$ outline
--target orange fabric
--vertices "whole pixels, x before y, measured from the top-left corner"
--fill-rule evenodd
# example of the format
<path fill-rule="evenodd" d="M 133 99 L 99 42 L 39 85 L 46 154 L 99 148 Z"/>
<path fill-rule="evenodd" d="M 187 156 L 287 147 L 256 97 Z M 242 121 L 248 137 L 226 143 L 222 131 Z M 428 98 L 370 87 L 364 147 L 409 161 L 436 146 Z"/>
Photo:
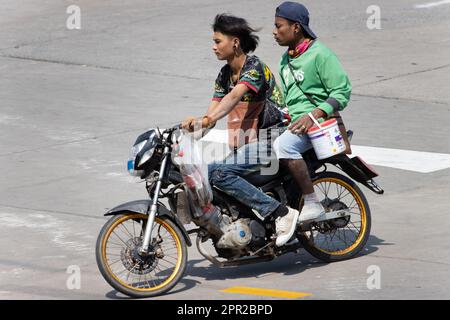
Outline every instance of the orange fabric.
<path fill-rule="evenodd" d="M 264 106 L 264 101 L 260 102 L 239 102 L 235 107 L 228 115 L 227 128 L 228 126 L 229 146 L 232 148 L 238 148 L 245 144 L 252 142 L 257 141 L 258 137 L 258 117 Z"/>

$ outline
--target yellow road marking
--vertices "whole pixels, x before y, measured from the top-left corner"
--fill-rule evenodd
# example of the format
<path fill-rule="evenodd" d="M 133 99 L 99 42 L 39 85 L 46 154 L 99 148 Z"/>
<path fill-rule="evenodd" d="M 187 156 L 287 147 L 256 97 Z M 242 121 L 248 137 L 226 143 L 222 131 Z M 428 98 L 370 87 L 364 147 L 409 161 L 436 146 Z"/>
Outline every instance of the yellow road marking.
<path fill-rule="evenodd" d="M 288 291 L 268 289 L 258 288 L 244 287 L 236 286 L 232 287 L 219 291 L 223 292 L 241 294 L 254 295 L 267 296 L 281 298 L 297 299 L 313 295 L 311 293 L 299 292 Z"/>

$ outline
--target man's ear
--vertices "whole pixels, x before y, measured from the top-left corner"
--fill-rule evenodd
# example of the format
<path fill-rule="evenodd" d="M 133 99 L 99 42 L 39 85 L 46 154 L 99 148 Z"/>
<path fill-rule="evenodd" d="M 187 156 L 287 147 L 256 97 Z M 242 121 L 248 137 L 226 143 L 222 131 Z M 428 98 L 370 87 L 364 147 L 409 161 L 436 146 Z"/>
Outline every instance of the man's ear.
<path fill-rule="evenodd" d="M 233 46 L 235 49 L 239 48 L 240 44 L 240 39 L 236 37 L 237 38 L 233 38 Z"/>
<path fill-rule="evenodd" d="M 302 28 L 300 24 L 301 23 L 296 22 L 295 24 L 294 22 L 294 32 L 297 34 L 302 34 L 303 32 Z"/>

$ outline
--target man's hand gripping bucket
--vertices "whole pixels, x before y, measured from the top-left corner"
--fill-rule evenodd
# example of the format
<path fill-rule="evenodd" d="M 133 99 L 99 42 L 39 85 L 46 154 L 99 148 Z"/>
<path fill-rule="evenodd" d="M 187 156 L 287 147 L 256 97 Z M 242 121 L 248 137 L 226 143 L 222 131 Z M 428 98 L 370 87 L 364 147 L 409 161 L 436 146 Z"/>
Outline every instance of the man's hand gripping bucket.
<path fill-rule="evenodd" d="M 342 153 L 346 151 L 346 145 L 340 130 L 336 119 L 327 120 L 321 124 L 317 121 L 311 113 L 308 113 L 308 116 L 312 119 L 315 124 L 315 126 L 308 131 L 308 135 L 310 139 L 318 159 L 320 160 L 331 157 L 338 154 Z"/>

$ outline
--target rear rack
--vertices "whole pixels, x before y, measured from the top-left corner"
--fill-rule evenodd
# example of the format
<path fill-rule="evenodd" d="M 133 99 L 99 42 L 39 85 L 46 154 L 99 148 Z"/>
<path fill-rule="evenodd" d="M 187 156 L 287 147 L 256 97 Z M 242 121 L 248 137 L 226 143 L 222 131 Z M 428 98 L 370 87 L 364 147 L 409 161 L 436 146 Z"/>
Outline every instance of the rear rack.
<path fill-rule="evenodd" d="M 372 179 L 378 176 L 378 174 L 360 158 L 356 156 L 357 157 L 350 158 L 344 154 L 340 154 L 324 160 L 327 162 L 334 165 L 343 171 L 356 181 L 364 185 L 368 188 L 375 193 L 379 194 L 383 194 L 384 190 Z"/>

